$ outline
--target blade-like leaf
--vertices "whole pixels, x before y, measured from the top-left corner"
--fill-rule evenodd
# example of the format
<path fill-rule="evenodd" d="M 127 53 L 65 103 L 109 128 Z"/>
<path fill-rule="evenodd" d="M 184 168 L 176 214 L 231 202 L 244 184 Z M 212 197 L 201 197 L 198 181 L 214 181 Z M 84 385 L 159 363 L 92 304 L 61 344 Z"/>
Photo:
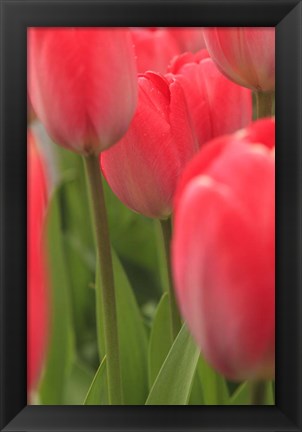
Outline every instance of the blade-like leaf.
<path fill-rule="evenodd" d="M 249 383 L 246 381 L 239 386 L 231 397 L 229 403 L 231 405 L 250 405 L 251 397 Z"/>
<path fill-rule="evenodd" d="M 157 303 L 162 293 L 158 277 L 157 248 L 154 233 L 153 224 L 153 220 L 133 212 L 122 203 L 111 190 L 106 181 L 103 181 L 110 234 L 111 244 L 118 255 L 125 269 L 133 291 L 139 304 L 143 306 L 151 301 L 155 301 Z"/>
<path fill-rule="evenodd" d="M 46 221 L 47 237 L 48 267 L 48 272 L 50 279 L 50 310 L 51 314 L 50 319 L 50 331 L 48 348 L 48 352 L 45 364 L 45 369 L 39 389 L 39 395 L 42 404 L 52 404 L 50 405 L 62 404 L 65 384 L 71 365 L 73 353 L 73 335 L 71 323 L 71 309 L 69 291 L 69 281 L 67 273 L 66 258 L 64 252 L 60 203 L 60 186 L 54 192 L 50 202 Z"/>
<path fill-rule="evenodd" d="M 147 345 L 147 338 L 142 318 L 129 282 L 121 264 L 113 250 L 113 263 L 116 292 L 117 314 L 120 350 L 122 382 L 123 388 L 124 403 L 128 405 L 144 404 L 148 391 Z M 103 328 L 100 328 L 98 337 L 102 357 L 105 353 L 104 333 Z M 102 299 L 97 297 L 97 313 L 99 317 L 98 321 L 102 322 L 101 318 L 102 314 Z M 97 278 L 96 283 L 100 283 L 100 279 L 97 271 Z"/>
<path fill-rule="evenodd" d="M 251 382 L 246 381 L 239 386 L 231 397 L 229 403 L 231 405 L 251 405 L 251 400 L 252 392 L 251 390 L 252 386 Z M 275 401 L 272 381 L 266 381 L 265 383 L 263 399 L 263 405 L 274 405 Z"/>
<path fill-rule="evenodd" d="M 199 378 L 198 371 L 197 369 L 196 369 L 190 396 L 189 401 L 189 405 L 204 405 L 204 399 L 202 386 Z"/>
<path fill-rule="evenodd" d="M 191 389 L 197 365 L 199 354 L 199 350 L 188 331 L 185 325 L 183 325 L 168 354 L 151 389 L 145 405 L 184 405 L 188 404 Z"/>
<path fill-rule="evenodd" d="M 199 359 L 197 369 L 200 382 L 203 390 L 204 402 L 207 405 L 224 405 L 228 403 L 229 397 L 227 385 L 224 377 L 217 373 L 205 360 L 201 355 Z"/>
<path fill-rule="evenodd" d="M 171 347 L 173 339 L 172 338 L 170 322 L 169 295 L 168 293 L 164 293 L 158 305 L 155 315 L 152 327 L 149 343 L 149 384 L 151 388 L 166 357 Z"/>
<path fill-rule="evenodd" d="M 97 371 L 94 377 L 85 399 L 84 405 L 108 405 L 108 389 L 107 385 L 106 362 L 106 358 L 105 356 Z"/>
<path fill-rule="evenodd" d="M 169 293 L 164 293 L 157 307 L 152 327 L 149 343 L 149 386 L 151 388 L 166 357 L 171 347 L 173 341 L 171 332 L 170 321 L 169 298 Z M 195 373 L 189 401 L 189 405 L 203 405 L 203 397 L 202 388 L 197 371 Z"/>

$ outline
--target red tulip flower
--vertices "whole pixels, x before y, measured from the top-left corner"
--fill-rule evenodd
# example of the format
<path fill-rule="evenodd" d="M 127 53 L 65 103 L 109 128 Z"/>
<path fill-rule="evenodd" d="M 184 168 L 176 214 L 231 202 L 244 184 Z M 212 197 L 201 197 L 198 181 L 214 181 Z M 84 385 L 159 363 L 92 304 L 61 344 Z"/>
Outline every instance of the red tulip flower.
<path fill-rule="evenodd" d="M 188 165 L 181 179 L 175 201 L 175 221 L 172 248 L 172 260 L 176 291 L 181 312 L 206 359 L 222 374 L 233 380 L 272 378 L 274 374 L 275 356 L 275 172 L 274 149 L 270 147 L 274 139 L 274 120 L 267 119 L 239 133 L 219 138 L 206 145 Z"/>
<path fill-rule="evenodd" d="M 203 30 L 200 28 L 166 28 L 162 27 L 154 28 L 133 28 L 131 32 L 137 58 L 137 64 L 138 72 L 143 73 L 147 71 L 152 71 L 162 73 L 166 73 L 169 64 L 175 56 L 188 51 L 195 52 L 205 47 L 205 44 L 203 36 Z"/>
<path fill-rule="evenodd" d="M 203 35 L 203 29 L 199 27 L 199 28 L 190 27 L 188 28 L 183 27 L 179 28 L 176 27 L 172 28 L 168 28 L 168 30 L 178 43 L 181 53 L 190 51 L 194 53 L 204 48 L 205 48 L 205 43 Z"/>
<path fill-rule="evenodd" d="M 174 59 L 169 68 L 169 72 L 173 73 L 174 79 L 181 84 L 185 94 L 193 126 L 200 145 L 201 146 L 208 141 L 220 135 L 231 133 L 248 125 L 252 120 L 252 96 L 250 90 L 244 88 L 235 84 L 229 80 L 219 71 L 206 50 L 202 50 L 196 54 L 186 53 Z"/>
<path fill-rule="evenodd" d="M 221 71 L 230 79 L 238 84 L 252 89 L 258 91 L 273 91 L 275 87 L 275 28 L 226 28 L 216 27 L 212 28 L 204 29 L 204 36 L 207 48 L 211 56 Z"/>
<path fill-rule="evenodd" d="M 126 131 L 132 118 L 136 106 L 137 94 L 137 79 L 134 53 L 129 30 L 93 28 L 31 28 L 28 33 L 28 90 L 31 102 L 35 112 L 45 126 L 49 134 L 56 143 L 60 145 L 83 155 L 96 154 L 112 145 L 120 139 Z"/>
<path fill-rule="evenodd" d="M 181 50 L 178 43 L 175 38 L 171 35 L 167 29 L 163 28 L 134 28 L 131 32 L 137 59 L 137 68 L 139 73 L 143 73 L 147 71 L 152 71 L 161 73 L 165 73 L 170 62 L 173 57 L 181 53 Z"/>
<path fill-rule="evenodd" d="M 101 154 L 101 165 L 104 175 L 113 191 L 123 203 L 135 211 L 152 218 L 164 218 L 170 215 L 172 207 L 172 200 L 178 178 L 185 165 L 197 151 L 198 147 L 194 134 L 193 135 L 184 94 L 180 84 L 171 78 L 170 81 L 158 74 L 149 72 L 139 76 L 139 97 L 137 111 L 126 135 L 113 147 Z"/>
<path fill-rule="evenodd" d="M 47 300 L 47 283 L 45 257 L 42 242 L 45 212 L 47 201 L 47 191 L 46 178 L 42 161 L 37 148 L 33 134 L 29 130 L 28 135 L 28 170 L 27 193 L 28 198 L 27 217 L 27 388 L 29 392 L 34 389 L 39 378 L 43 361 L 47 339 L 47 323 L 48 319 Z"/>

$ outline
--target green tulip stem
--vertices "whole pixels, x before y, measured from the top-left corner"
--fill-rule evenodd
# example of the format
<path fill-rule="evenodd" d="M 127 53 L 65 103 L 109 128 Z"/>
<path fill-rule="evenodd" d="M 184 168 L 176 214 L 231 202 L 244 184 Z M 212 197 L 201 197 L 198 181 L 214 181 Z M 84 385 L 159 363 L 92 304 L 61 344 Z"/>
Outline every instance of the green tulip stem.
<path fill-rule="evenodd" d="M 165 264 L 166 264 L 168 280 L 168 288 L 170 307 L 171 329 L 172 336 L 173 340 L 175 339 L 180 330 L 181 326 L 181 320 L 175 297 L 172 274 L 171 269 L 171 260 L 170 251 L 172 232 L 172 227 L 171 218 L 164 220 L 160 220 L 160 223 L 162 235 L 162 240 L 164 247 Z"/>
<path fill-rule="evenodd" d="M 118 405 L 122 404 L 122 393 L 120 365 L 117 321 L 116 304 L 113 270 L 111 250 L 104 194 L 98 156 L 91 155 L 83 158 L 85 167 L 92 217 L 92 221 L 97 251 L 97 255 L 100 271 L 100 279 L 101 283 L 95 288 L 100 290 L 99 296 L 103 301 L 103 324 L 104 328 L 108 385 L 109 404 L 114 405 Z M 96 324 L 100 327 L 100 322 Z"/>
<path fill-rule="evenodd" d="M 266 389 L 266 385 L 264 381 L 255 381 L 251 383 L 251 404 L 254 405 L 264 405 L 265 403 Z"/>
<path fill-rule="evenodd" d="M 272 116 L 273 112 L 273 107 L 275 95 L 275 92 L 265 92 L 257 91 L 256 93 L 255 91 L 256 103 L 256 107 L 257 119 L 268 117 Z"/>

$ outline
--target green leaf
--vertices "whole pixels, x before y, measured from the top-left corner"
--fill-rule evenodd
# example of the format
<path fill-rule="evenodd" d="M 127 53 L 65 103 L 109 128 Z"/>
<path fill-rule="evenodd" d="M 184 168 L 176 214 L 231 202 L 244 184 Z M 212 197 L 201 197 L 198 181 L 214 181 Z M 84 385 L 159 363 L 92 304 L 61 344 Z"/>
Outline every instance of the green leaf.
<path fill-rule="evenodd" d="M 153 220 L 142 216 L 135 213 L 125 206 L 112 192 L 106 181 L 104 181 L 104 187 L 112 245 L 119 255 L 124 258 L 149 270 L 155 270 L 155 266 L 157 254 L 154 233 Z"/>
<path fill-rule="evenodd" d="M 64 391 L 64 397 L 63 404 L 70 405 L 82 405 L 85 397 L 91 384 L 94 375 L 92 371 L 87 369 L 84 365 L 74 362 L 71 369 L 70 374 L 67 378 L 67 380 Z"/>
<path fill-rule="evenodd" d="M 149 384 L 150 388 L 151 388 L 168 353 L 171 347 L 173 341 L 171 331 L 170 320 L 169 297 L 169 293 L 164 293 L 160 301 L 156 310 L 155 316 L 152 327 L 151 332 L 149 343 Z"/>
<path fill-rule="evenodd" d="M 239 386 L 231 397 L 229 403 L 231 405 L 250 405 L 251 399 L 251 397 L 249 383 L 246 381 Z"/>
<path fill-rule="evenodd" d="M 223 376 L 216 372 L 205 360 L 201 355 L 198 362 L 197 370 L 199 378 L 203 391 L 204 400 L 204 404 L 209 405 L 224 405 L 228 403 L 229 397 L 227 385 L 226 381 Z"/>
<path fill-rule="evenodd" d="M 104 188 L 107 212 L 110 231 L 110 239 L 113 247 L 119 257 L 126 272 L 139 305 L 144 305 L 152 301 L 158 302 L 162 292 L 158 275 L 157 249 L 156 240 L 154 234 L 154 224 L 153 220 L 136 213 L 128 208 L 115 196 L 106 182 L 104 181 Z"/>
<path fill-rule="evenodd" d="M 275 405 L 275 393 L 274 388 L 273 381 L 267 381 L 266 384 L 266 395 L 265 399 L 266 405 Z"/>
<path fill-rule="evenodd" d="M 50 405 L 62 404 L 65 384 L 71 365 L 73 354 L 73 333 L 71 323 L 71 312 L 69 290 L 69 281 L 67 271 L 62 232 L 62 224 L 60 204 L 60 187 L 54 193 L 50 202 L 46 221 L 46 225 L 48 261 L 48 268 L 50 279 L 50 309 L 51 313 L 50 320 L 50 331 L 48 348 L 48 352 L 45 364 L 45 369 L 39 389 L 40 397 L 42 404 L 52 404 Z"/>
<path fill-rule="evenodd" d="M 117 314 L 120 350 L 122 383 L 123 389 L 124 403 L 128 405 L 135 405 L 144 404 L 148 391 L 147 347 L 148 343 L 144 323 L 128 280 L 123 268 L 116 254 L 112 250 L 113 256 L 113 263 L 116 292 Z M 103 328 L 100 328 L 98 336 L 102 357 L 105 353 L 104 349 L 105 345 Z M 102 299 L 97 297 L 97 311 L 101 322 L 102 310 Z M 101 282 L 97 272 L 96 284 Z"/>
<path fill-rule="evenodd" d="M 95 315 L 91 313 L 95 306 L 95 292 L 89 287 L 95 282 L 95 251 L 91 225 L 90 220 L 90 214 L 87 195 L 86 182 L 82 159 L 79 155 L 59 149 L 59 154 L 64 176 L 69 175 L 69 181 L 64 183 L 61 188 L 62 229 L 64 237 L 64 242 L 66 261 L 70 283 L 70 292 L 72 308 L 73 327 L 75 334 L 75 340 L 78 357 L 92 368 L 95 368 L 98 364 L 98 360 L 96 356 L 96 351 L 90 353 L 87 349 L 96 338 L 96 332 Z"/>
<path fill-rule="evenodd" d="M 106 358 L 105 356 L 99 367 L 94 377 L 85 399 L 84 401 L 84 405 L 108 405 L 108 389 L 107 385 L 106 362 Z"/>
<path fill-rule="evenodd" d="M 189 400 L 189 405 L 204 405 L 204 399 L 202 386 L 200 381 L 197 369 L 196 369 L 193 381 L 193 383 Z"/>
<path fill-rule="evenodd" d="M 188 331 L 185 325 L 183 325 L 169 352 L 167 357 L 160 370 L 147 399 L 146 405 L 184 405 L 188 404 L 191 389 L 199 356 L 199 350 Z"/>
<path fill-rule="evenodd" d="M 251 405 L 251 394 L 252 396 L 251 389 L 252 383 L 247 381 L 239 386 L 231 397 L 229 403 L 231 405 Z M 275 405 L 275 400 L 272 381 L 266 381 L 265 384 L 263 405 Z"/>

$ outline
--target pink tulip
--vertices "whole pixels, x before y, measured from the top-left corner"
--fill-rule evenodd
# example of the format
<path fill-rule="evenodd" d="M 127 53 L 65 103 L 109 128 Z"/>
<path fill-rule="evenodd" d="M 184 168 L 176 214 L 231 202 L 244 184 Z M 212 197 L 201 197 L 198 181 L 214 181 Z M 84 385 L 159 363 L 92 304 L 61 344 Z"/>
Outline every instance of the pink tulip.
<path fill-rule="evenodd" d="M 183 316 L 206 359 L 221 373 L 230 379 L 237 380 L 270 378 L 274 377 L 275 353 L 275 172 L 274 149 L 270 147 L 274 137 L 274 120 L 267 119 L 260 123 L 256 123 L 247 130 L 217 139 L 206 145 L 188 165 L 181 179 L 176 196 L 174 234 L 172 246 L 172 264 L 178 301 Z"/>
<path fill-rule="evenodd" d="M 269 119 L 265 118 L 252 123 L 247 127 L 227 136 L 222 136 L 214 140 L 215 145 L 205 145 L 200 153 L 190 161 L 190 166 L 188 169 L 184 170 L 178 182 L 177 189 L 174 198 L 174 208 L 176 208 L 185 187 L 190 181 L 200 174 L 201 171 L 206 171 L 209 165 L 215 161 L 229 144 L 233 142 L 234 137 L 241 142 L 247 144 L 260 142 L 271 150 L 273 155 L 275 144 L 275 121 L 273 118 Z M 212 144 L 211 142 L 207 144 Z"/>
<path fill-rule="evenodd" d="M 44 222 L 47 200 L 47 192 L 46 179 L 43 164 L 36 145 L 34 135 L 28 130 L 28 175 L 27 192 L 28 196 L 27 219 L 27 324 L 27 388 L 29 392 L 35 388 L 40 374 L 46 347 L 47 337 L 47 322 L 48 318 L 47 301 L 47 283 L 45 259 L 42 241 Z"/>
<path fill-rule="evenodd" d="M 96 154 L 112 145 L 120 139 L 126 131 L 132 118 L 136 106 L 137 92 L 137 79 L 134 54 L 129 31 L 118 29 L 86 28 L 31 28 L 28 33 L 28 91 L 33 108 L 37 115 L 44 124 L 49 134 L 57 144 L 84 155 L 91 154 Z"/>
<path fill-rule="evenodd" d="M 275 87 L 275 28 L 242 28 L 238 27 L 234 28 L 226 28 L 216 27 L 212 28 L 204 29 L 204 36 L 207 48 L 212 58 L 223 73 L 230 79 L 240 85 L 259 91 L 272 91 Z"/>
<path fill-rule="evenodd" d="M 181 53 L 179 45 L 173 36 L 164 28 L 135 28 L 131 32 L 137 58 L 137 66 L 138 72 L 143 73 L 147 71 L 153 71 L 161 73 L 165 73 L 168 65 L 173 57 Z"/>
<path fill-rule="evenodd" d="M 139 97 L 137 111 L 126 135 L 113 147 L 101 154 L 101 165 L 104 175 L 113 191 L 123 203 L 133 210 L 149 217 L 158 218 L 164 218 L 170 215 L 172 206 L 172 200 L 178 178 L 183 168 L 196 152 L 198 148 L 197 143 L 192 131 L 184 95 L 180 84 L 171 78 L 170 81 L 158 74 L 150 72 L 139 76 Z"/>
<path fill-rule="evenodd" d="M 205 48 L 205 43 L 203 35 L 203 29 L 200 27 L 196 28 L 192 27 L 181 27 L 179 28 L 175 27 L 173 28 L 167 28 L 170 34 L 174 37 L 177 42 L 182 53 L 188 51 L 193 53 Z"/>
<path fill-rule="evenodd" d="M 249 124 L 252 119 L 252 96 L 250 90 L 244 88 L 235 84 L 229 80 L 219 71 L 206 50 L 202 50 L 196 54 L 187 53 L 175 58 L 168 69 L 173 75 L 175 80 L 181 84 L 185 94 L 195 132 L 198 138 L 199 144 L 201 146 L 208 141 L 220 135 L 231 133 Z"/>

